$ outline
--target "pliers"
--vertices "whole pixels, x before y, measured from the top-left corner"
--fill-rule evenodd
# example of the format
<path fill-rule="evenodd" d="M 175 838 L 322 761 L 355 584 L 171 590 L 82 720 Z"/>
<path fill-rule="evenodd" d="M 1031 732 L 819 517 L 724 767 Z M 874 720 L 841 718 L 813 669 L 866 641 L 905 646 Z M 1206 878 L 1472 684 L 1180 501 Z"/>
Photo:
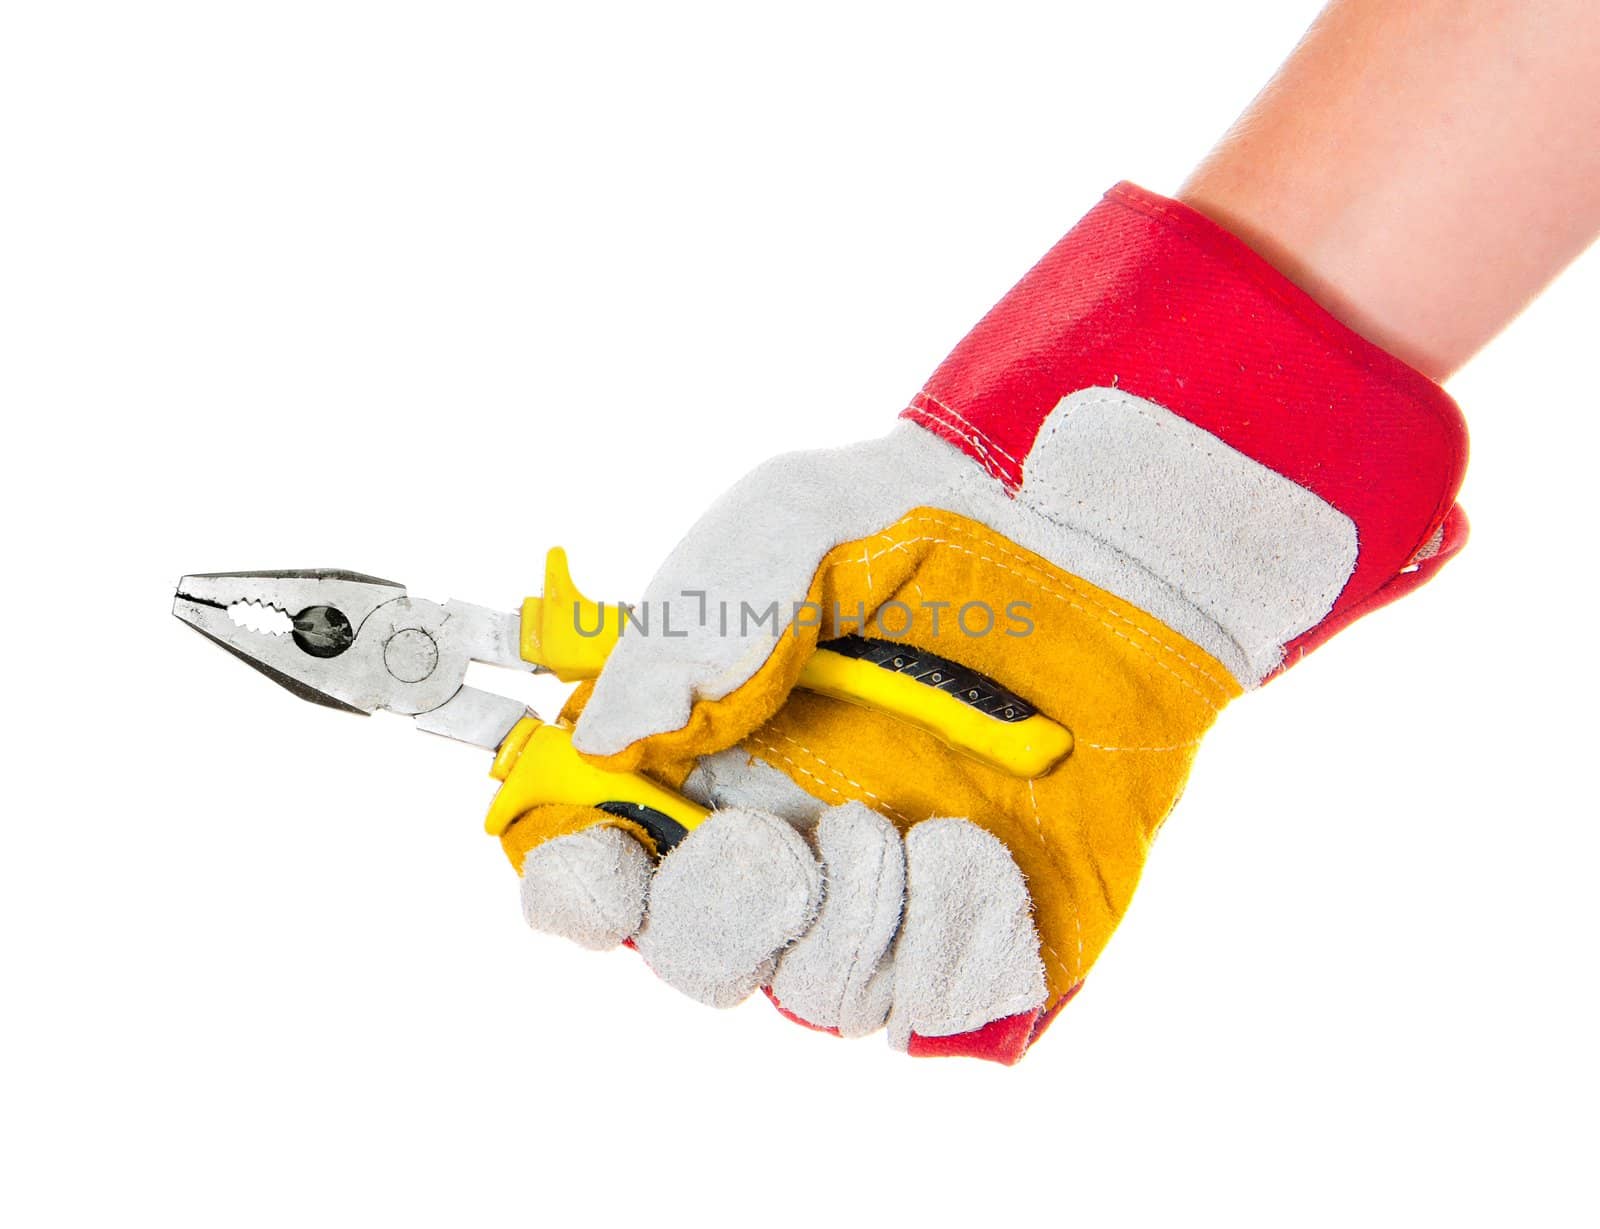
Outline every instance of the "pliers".
<path fill-rule="evenodd" d="M 484 826 L 497 836 L 536 805 L 559 803 L 593 806 L 640 823 L 664 853 L 706 817 L 706 809 L 643 775 L 598 769 L 573 749 L 569 727 L 542 721 L 519 700 L 465 685 L 466 668 L 472 661 L 574 681 L 596 677 L 627 622 L 621 604 L 600 605 L 583 596 L 570 579 L 565 552 L 556 547 L 547 555 L 543 593 L 509 612 L 452 600 L 441 604 L 409 596 L 404 585 L 356 572 L 324 569 L 196 574 L 181 579 L 172 611 L 179 619 L 303 699 L 361 715 L 383 710 L 412 717 L 417 728 L 495 751 L 491 775 L 502 783 Z M 1071 732 L 992 680 L 958 664 L 893 640 L 846 636 L 820 644 L 797 682 L 808 690 L 887 711 L 939 736 L 952 746 L 1021 778 L 1040 776 L 1071 751 Z"/>

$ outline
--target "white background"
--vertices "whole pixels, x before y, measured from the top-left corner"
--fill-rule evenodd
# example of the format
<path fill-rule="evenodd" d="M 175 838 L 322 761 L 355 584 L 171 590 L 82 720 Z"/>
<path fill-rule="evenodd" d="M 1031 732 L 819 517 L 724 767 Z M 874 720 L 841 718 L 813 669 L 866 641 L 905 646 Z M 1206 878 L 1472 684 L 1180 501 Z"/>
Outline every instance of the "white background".
<path fill-rule="evenodd" d="M 1134 4 L 856 6 L 15 4 L 0 29 L 0 389 L 4 419 L 6 782 L 0 873 L 0 1219 L 11 1225 L 970 1224 L 1595 1224 L 1596 1085 L 1593 520 L 1600 264 L 1588 257 L 1452 385 L 1474 427 L 1473 546 L 1436 581 L 1225 714 L 1151 863 L 1137 904 L 1080 998 L 1019 1068 L 921 1061 L 796 1030 L 759 1001 L 721 1015 L 674 996 L 627 952 L 594 957 L 524 930 L 512 875 L 479 826 L 491 792 L 485 757 L 381 717 L 364 721 L 297 702 L 169 618 L 172 584 L 184 571 L 327 565 L 397 577 L 422 596 L 511 604 L 537 583 L 544 548 L 563 542 L 590 591 L 630 596 L 713 493 L 768 453 L 878 434 L 966 327 L 1118 177 L 1170 192 L 1293 44 L 1315 3 Z"/>

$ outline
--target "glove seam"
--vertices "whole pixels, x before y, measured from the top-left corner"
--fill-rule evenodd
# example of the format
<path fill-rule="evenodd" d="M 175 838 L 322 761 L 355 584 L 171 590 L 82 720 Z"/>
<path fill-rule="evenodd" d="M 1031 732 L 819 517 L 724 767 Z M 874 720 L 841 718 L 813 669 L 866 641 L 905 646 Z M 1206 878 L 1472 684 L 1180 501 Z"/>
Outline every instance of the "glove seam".
<path fill-rule="evenodd" d="M 1074 977 L 1081 976 L 1082 960 L 1082 929 L 1079 911 L 1075 906 L 1070 911 L 1073 920 L 1078 962 L 1078 970 L 1069 969 L 1066 963 L 1044 937 L 1044 930 L 1035 921 L 1035 931 L 1039 939 L 1041 950 L 1048 953 L 1054 960 L 1062 976 L 1063 981 L 1070 982 Z M 1034 785 L 1031 779 L 1028 783 L 1028 794 L 1038 842 L 1049 863 L 1063 882 L 1070 882 L 1043 831 Z M 1030 890 L 1029 896 L 1032 903 L 1033 896 Z"/>
<path fill-rule="evenodd" d="M 954 434 L 973 446 L 981 454 L 980 463 L 987 474 L 999 483 L 1010 494 L 1014 496 L 1021 483 L 1022 463 L 1012 460 L 1018 475 L 1015 485 L 1008 477 L 1004 467 L 990 454 L 986 444 L 1009 457 L 1008 453 L 981 428 L 972 423 L 961 414 L 923 391 L 918 393 L 974 433 L 971 437 L 956 427 L 939 419 L 926 409 L 912 402 L 902 413 L 938 434 Z"/>
<path fill-rule="evenodd" d="M 747 737 L 746 743 L 755 749 L 775 756 L 831 793 L 848 802 L 856 802 L 871 806 L 909 825 L 915 822 L 869 789 L 830 764 L 810 748 L 788 735 L 774 729 L 773 734 L 796 747 L 801 752 L 858 791 L 863 797 L 856 797 L 810 772 L 770 742 L 763 741 L 756 732 Z"/>
<path fill-rule="evenodd" d="M 1202 737 L 1175 744 L 1143 746 L 1125 746 L 1107 745 L 1082 739 L 1075 739 L 1075 746 L 1107 753 L 1171 753 L 1198 747 L 1203 741 Z"/>
<path fill-rule="evenodd" d="M 981 427 L 970 420 L 963 413 L 929 391 L 926 384 L 918 394 L 947 414 L 982 437 L 984 441 L 1000 455 L 1021 470 L 1023 463 Z"/>

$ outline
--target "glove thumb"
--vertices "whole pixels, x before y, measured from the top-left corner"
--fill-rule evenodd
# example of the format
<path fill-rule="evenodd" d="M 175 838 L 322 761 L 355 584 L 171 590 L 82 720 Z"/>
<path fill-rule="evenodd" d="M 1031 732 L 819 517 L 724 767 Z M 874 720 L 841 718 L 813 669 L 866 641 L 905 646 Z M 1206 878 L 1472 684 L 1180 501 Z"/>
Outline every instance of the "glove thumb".
<path fill-rule="evenodd" d="M 760 466 L 721 497 L 665 560 L 607 662 L 575 728 L 574 747 L 612 769 L 656 771 L 734 745 L 773 716 L 788 695 L 820 636 L 834 627 L 836 610 L 853 623 L 894 594 L 898 562 L 874 559 L 862 541 L 930 498 L 912 467 L 897 463 L 895 435 L 863 445 L 782 456 Z"/>

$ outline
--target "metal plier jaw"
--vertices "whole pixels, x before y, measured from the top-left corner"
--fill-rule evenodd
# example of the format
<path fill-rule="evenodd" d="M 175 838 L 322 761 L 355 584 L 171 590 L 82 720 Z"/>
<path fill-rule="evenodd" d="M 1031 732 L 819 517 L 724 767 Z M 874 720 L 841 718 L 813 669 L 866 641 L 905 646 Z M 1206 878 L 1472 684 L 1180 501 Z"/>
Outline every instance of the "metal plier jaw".
<path fill-rule="evenodd" d="M 418 728 L 493 750 L 528 712 L 523 702 L 464 685 L 468 663 L 478 661 L 530 673 L 541 669 L 520 654 L 520 615 L 455 601 L 440 604 L 408 596 L 404 585 L 355 572 L 311 569 L 190 575 L 180 580 L 173 610 L 175 616 L 298 696 L 333 708 L 365 714 L 383 710 L 413 717 Z"/>

